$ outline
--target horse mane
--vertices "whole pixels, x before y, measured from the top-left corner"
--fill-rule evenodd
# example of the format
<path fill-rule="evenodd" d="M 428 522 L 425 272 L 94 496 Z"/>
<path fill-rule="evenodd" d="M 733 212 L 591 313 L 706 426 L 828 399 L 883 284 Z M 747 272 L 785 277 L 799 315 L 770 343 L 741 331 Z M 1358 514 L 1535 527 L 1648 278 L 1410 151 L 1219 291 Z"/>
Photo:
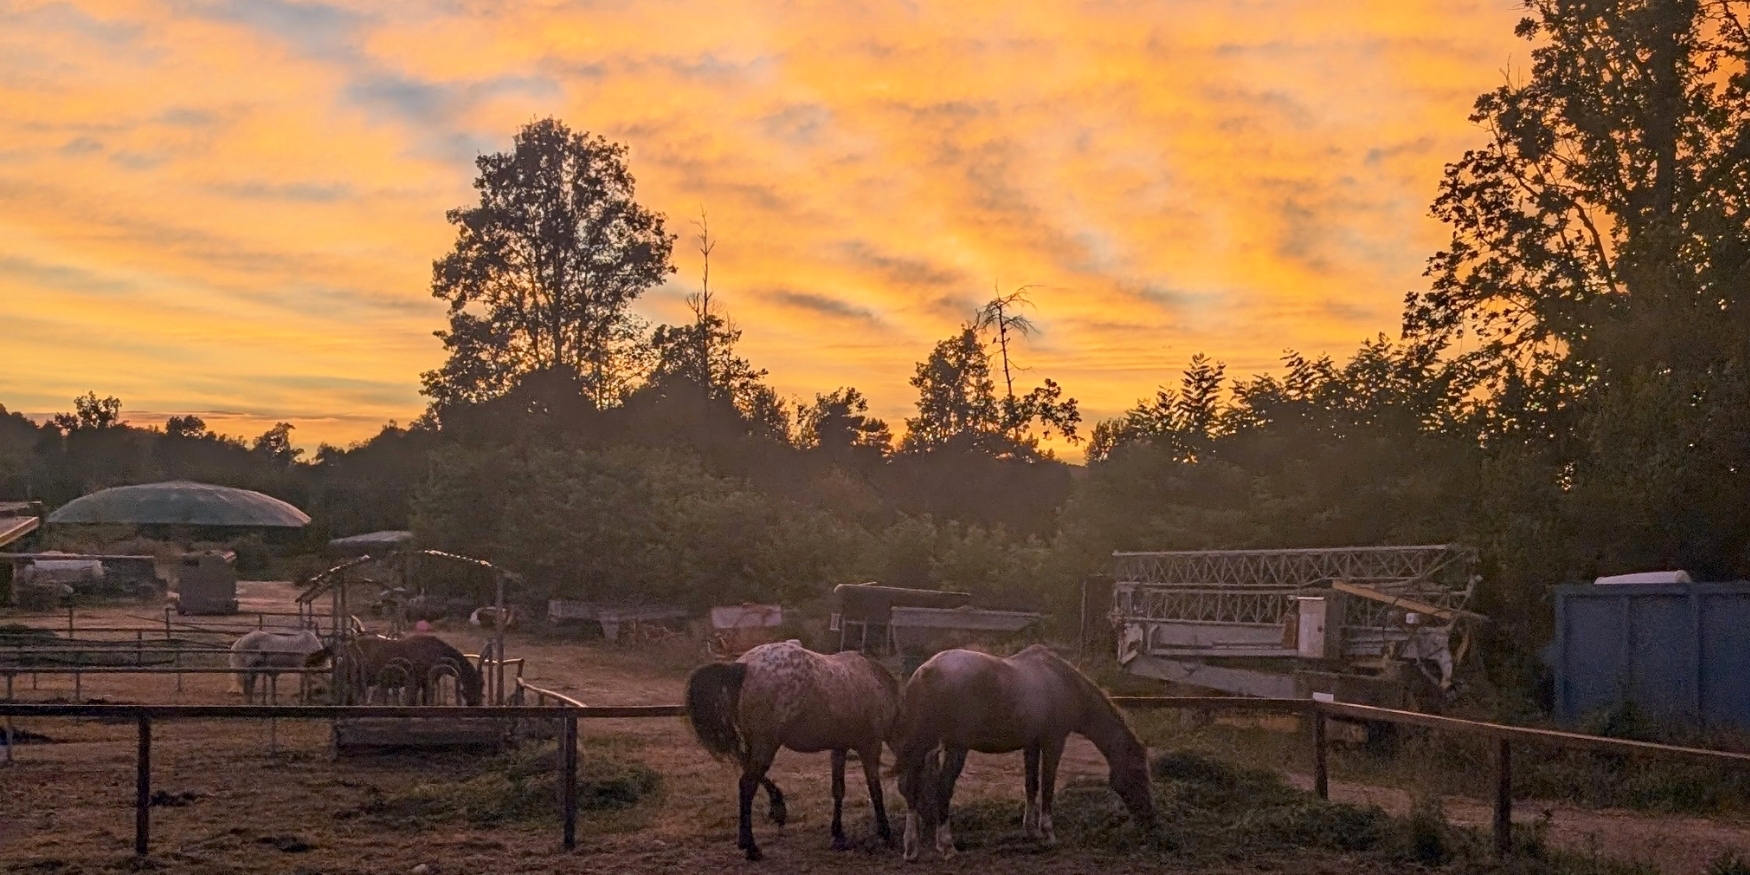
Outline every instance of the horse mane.
<path fill-rule="evenodd" d="M 1031 653 L 1062 679 L 1068 682 L 1078 690 L 1086 701 L 1098 704 L 1106 715 L 1141 747 L 1141 741 L 1125 716 L 1108 694 L 1072 664 L 1045 645 L 1035 644 L 1015 656 L 1020 656 Z"/>

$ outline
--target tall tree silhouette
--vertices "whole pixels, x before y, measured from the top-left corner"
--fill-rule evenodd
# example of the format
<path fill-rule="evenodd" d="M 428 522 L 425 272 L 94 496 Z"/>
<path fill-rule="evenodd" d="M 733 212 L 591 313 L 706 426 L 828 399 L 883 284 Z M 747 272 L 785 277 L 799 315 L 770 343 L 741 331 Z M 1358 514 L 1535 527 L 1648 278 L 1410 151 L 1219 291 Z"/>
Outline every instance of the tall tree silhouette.
<path fill-rule="evenodd" d="M 777 393 L 763 382 L 768 371 L 756 368 L 736 350 L 743 332 L 716 301 L 710 285 L 710 257 L 717 245 L 709 232 L 708 217 L 702 212 L 698 222 L 697 250 L 702 256 L 701 290 L 688 296 L 685 301 L 694 319 L 688 324 L 658 326 L 652 334 L 650 343 L 655 359 L 650 382 L 659 388 L 679 382 L 701 392 L 707 401 L 729 403 L 749 422 L 774 436 L 788 438 L 789 415 Z"/>
<path fill-rule="evenodd" d="M 925 362 L 919 363 L 910 382 L 918 391 L 917 416 L 906 420 L 907 431 L 900 448 L 910 453 L 951 447 L 995 449 L 1003 432 L 999 403 L 996 398 L 988 353 L 975 325 L 967 325 L 952 337 L 938 342 Z"/>
<path fill-rule="evenodd" d="M 451 253 L 434 263 L 432 293 L 449 304 L 449 329 L 437 332 L 450 356 L 440 369 L 422 374 L 423 390 L 439 408 L 457 402 L 477 402 L 502 395 L 528 374 L 545 371 L 569 372 L 580 378 L 597 406 L 608 406 L 625 387 L 631 349 L 641 338 L 626 309 L 633 300 L 674 271 L 669 262 L 674 238 L 664 230 L 663 216 L 638 205 L 623 146 L 573 130 L 550 117 L 530 124 L 517 133 L 512 151 L 478 157 L 479 204 L 446 214 L 459 233 Z"/>
<path fill-rule="evenodd" d="M 1060 386 L 1048 378 L 1041 385 L 1019 396 L 1015 392 L 1015 371 L 1024 369 L 1015 363 L 1013 349 L 1018 342 L 1035 334 L 1038 328 L 1022 311 L 1034 305 L 1026 293 L 1032 287 L 1024 286 L 1007 295 L 999 294 L 980 309 L 973 322 L 977 328 L 991 332 L 1004 378 L 1004 393 L 999 405 L 1003 431 L 1016 446 L 1034 446 L 1037 442 L 1029 438 L 1028 431 L 1037 423 L 1048 437 L 1053 427 L 1073 443 L 1079 442 L 1078 427 L 1081 420 L 1077 400 L 1064 397 Z"/>
<path fill-rule="evenodd" d="M 1528 79 L 1512 81 L 1478 98 L 1471 120 L 1487 132 L 1487 143 L 1448 166 L 1433 212 L 1453 229 L 1450 245 L 1429 260 L 1430 291 L 1408 295 L 1403 329 L 1418 342 L 1444 348 L 1465 338 L 1462 362 L 1501 397 L 1519 397 L 1524 412 L 1539 421 L 1569 406 L 1578 394 L 1594 393 L 1612 371 L 1650 365 L 1686 368 L 1739 347 L 1750 325 L 1750 43 L 1744 0 L 1530 0 L 1517 34 L 1537 42 Z"/>

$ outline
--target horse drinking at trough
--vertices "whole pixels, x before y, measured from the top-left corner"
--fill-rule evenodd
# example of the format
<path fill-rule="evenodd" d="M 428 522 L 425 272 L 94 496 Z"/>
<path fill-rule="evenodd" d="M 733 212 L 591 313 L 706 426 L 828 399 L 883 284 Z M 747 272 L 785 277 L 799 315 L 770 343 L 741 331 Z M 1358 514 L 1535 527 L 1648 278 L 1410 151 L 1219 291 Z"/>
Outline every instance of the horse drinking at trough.
<path fill-rule="evenodd" d="M 439 677 L 449 674 L 455 677 L 458 696 L 466 706 L 482 705 L 484 683 L 478 669 L 463 653 L 435 636 L 420 634 L 397 639 L 366 634 L 348 642 L 341 654 L 346 669 L 341 694 L 347 703 L 363 703 L 372 688 L 399 687 L 407 691 L 414 704 L 436 704 Z M 324 650 L 309 657 L 309 664 L 317 664 L 333 655 L 331 650 Z"/>
<path fill-rule="evenodd" d="M 236 674 L 235 678 L 246 702 L 252 701 L 255 684 L 259 675 L 277 679 L 279 672 L 305 667 L 312 655 L 324 652 L 324 644 L 311 630 L 277 631 L 258 629 L 244 634 L 230 647 L 229 666 Z M 267 682 L 263 682 L 262 694 L 265 703 L 268 693 Z"/>
<path fill-rule="evenodd" d="M 945 858 L 955 853 L 948 818 L 951 797 L 968 752 L 1024 754 L 1026 800 L 1022 823 L 1029 836 L 1055 844 L 1052 817 L 1056 772 L 1069 733 L 1086 736 L 1108 760 L 1109 782 L 1138 824 L 1152 827 L 1156 814 L 1149 783 L 1146 750 L 1108 697 L 1076 668 L 1040 644 L 1005 659 L 970 650 L 944 650 L 921 665 L 904 687 L 894 730 L 900 791 L 908 803 L 903 858 L 916 860 L 922 836 L 934 831 L 936 848 Z"/>
<path fill-rule="evenodd" d="M 856 751 L 863 769 L 881 840 L 891 842 L 892 837 L 884 806 L 878 763 L 892 723 L 899 694 L 899 682 L 882 666 L 857 651 L 826 655 L 809 651 L 796 640 L 755 646 L 732 663 L 712 663 L 696 669 L 688 679 L 685 698 L 688 719 L 700 743 L 716 757 L 728 759 L 740 766 L 738 845 L 750 860 L 762 859 L 751 829 L 751 806 L 757 788 L 766 787 L 772 819 L 781 826 L 786 818 L 782 792 L 765 776 L 780 747 L 803 753 L 831 751 L 833 806 L 831 833 L 835 850 L 849 847 L 841 825 L 847 751 Z"/>

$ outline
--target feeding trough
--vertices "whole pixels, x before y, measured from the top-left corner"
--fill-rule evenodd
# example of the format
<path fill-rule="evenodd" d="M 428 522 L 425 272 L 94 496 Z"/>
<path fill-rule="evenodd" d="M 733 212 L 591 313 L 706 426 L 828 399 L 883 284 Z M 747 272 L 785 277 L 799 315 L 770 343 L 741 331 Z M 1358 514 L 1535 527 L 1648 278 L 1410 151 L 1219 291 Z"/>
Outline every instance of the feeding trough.
<path fill-rule="evenodd" d="M 837 585 L 833 593 L 837 608 L 830 621 L 829 630 L 839 632 L 839 650 L 856 649 L 875 656 L 896 653 L 899 649 L 892 632 L 892 613 L 895 607 L 954 608 L 970 605 L 970 593 L 933 591 L 883 586 L 871 583 Z"/>
<path fill-rule="evenodd" d="M 630 633 L 635 637 L 646 627 L 666 628 L 668 624 L 687 619 L 689 613 L 683 608 L 665 605 L 618 605 L 572 600 L 553 599 L 548 602 L 547 621 L 554 625 L 593 622 L 599 624 L 605 639 L 611 642 L 618 642 L 624 634 Z"/>
<path fill-rule="evenodd" d="M 839 585 L 833 592 L 839 608 L 833 615 L 829 628 L 840 633 L 839 650 L 856 649 L 872 656 L 897 659 L 902 669 L 908 670 L 940 650 L 1008 637 L 1023 632 L 1044 618 L 1041 613 L 973 608 L 969 593 L 907 589 L 867 583 Z"/>
<path fill-rule="evenodd" d="M 499 718 L 456 715 L 442 718 L 336 718 L 333 723 L 333 740 L 337 754 L 352 755 L 399 750 L 465 750 L 481 752 L 501 749 L 510 736 L 511 723 Z M 369 678 L 355 643 L 363 628 L 356 622 L 342 623 L 339 618 L 350 618 L 347 591 L 355 571 L 376 561 L 371 553 L 354 550 L 352 557 L 310 579 L 297 601 L 307 607 L 324 595 L 332 599 L 336 626 L 330 641 L 336 655 L 331 689 L 344 696 L 369 696 L 377 689 L 397 691 L 401 697 L 424 682 L 430 682 L 435 690 L 444 678 L 420 673 L 418 667 L 394 661 L 375 669 Z M 503 629 L 497 627 L 478 655 L 452 653 L 447 659 L 466 658 L 472 670 L 478 671 L 483 703 L 501 705 L 509 700 L 509 685 L 519 679 L 505 676 L 511 668 L 520 676 L 523 661 L 505 658 Z M 495 609 L 503 613 L 506 583 L 521 581 L 520 576 L 484 560 L 431 550 L 401 551 L 400 557 L 421 556 L 484 569 L 492 575 L 496 590 Z M 433 668 L 455 681 L 455 668 L 439 665 Z M 386 538 L 382 543 L 403 544 L 406 539 Z"/>
<path fill-rule="evenodd" d="M 745 603 L 741 605 L 713 607 L 710 611 L 712 633 L 708 643 L 708 651 L 711 656 L 721 659 L 733 659 L 757 646 L 778 640 L 778 629 L 784 624 L 785 612 L 781 606 Z"/>

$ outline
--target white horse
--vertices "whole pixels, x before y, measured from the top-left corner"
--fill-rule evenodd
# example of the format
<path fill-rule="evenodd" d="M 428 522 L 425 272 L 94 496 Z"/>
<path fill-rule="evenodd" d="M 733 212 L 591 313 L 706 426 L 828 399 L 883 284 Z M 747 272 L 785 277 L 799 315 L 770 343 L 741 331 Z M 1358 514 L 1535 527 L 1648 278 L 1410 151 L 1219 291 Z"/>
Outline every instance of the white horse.
<path fill-rule="evenodd" d="M 236 673 L 235 678 L 246 702 L 252 701 L 256 678 L 263 675 L 274 678 L 282 671 L 303 668 L 309 656 L 322 650 L 324 645 L 316 634 L 307 629 L 294 632 L 257 629 L 243 635 L 231 646 L 230 666 Z M 264 703 L 268 694 L 268 686 L 264 683 L 262 692 Z"/>

